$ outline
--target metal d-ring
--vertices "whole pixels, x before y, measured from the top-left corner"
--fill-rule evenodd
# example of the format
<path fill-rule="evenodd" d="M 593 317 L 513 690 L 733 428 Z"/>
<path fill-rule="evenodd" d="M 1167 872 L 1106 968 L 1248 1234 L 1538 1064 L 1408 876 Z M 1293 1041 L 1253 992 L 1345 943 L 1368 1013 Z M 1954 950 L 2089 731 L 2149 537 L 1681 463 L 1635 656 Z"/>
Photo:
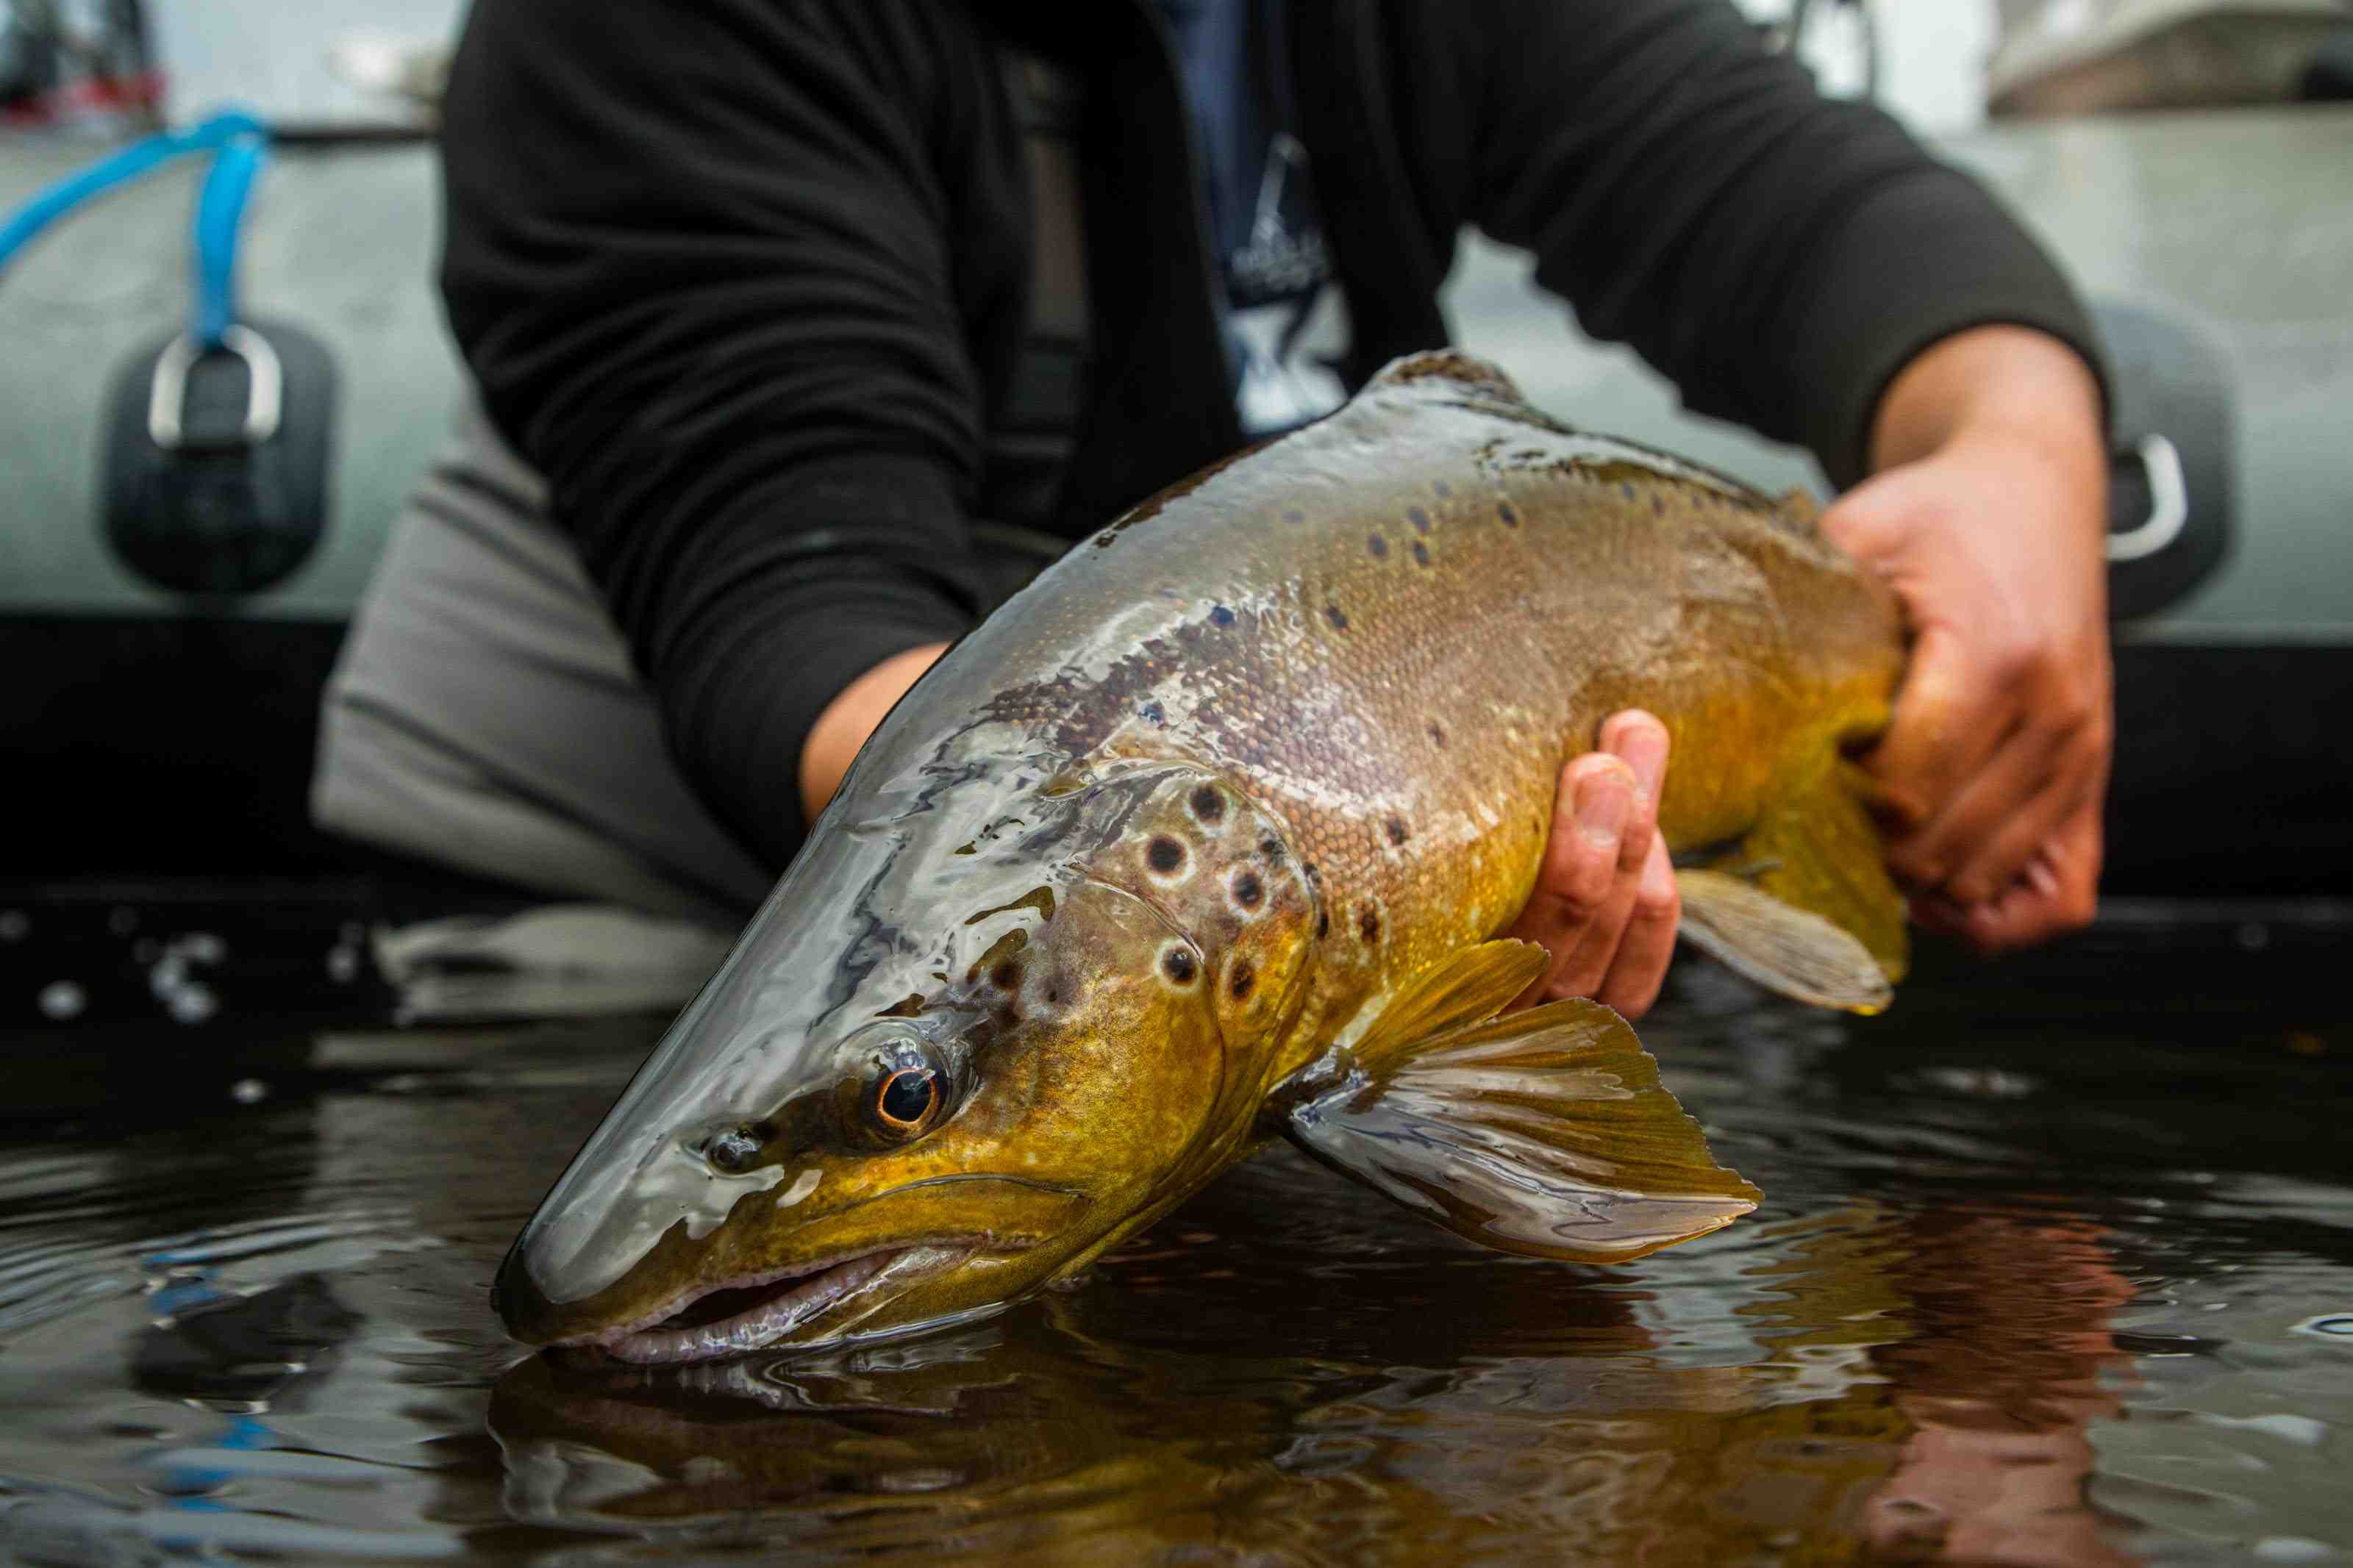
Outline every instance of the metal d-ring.
<path fill-rule="evenodd" d="M 255 447 L 269 440 L 279 430 L 281 411 L 283 374 L 280 358 L 266 339 L 249 328 L 231 323 L 223 331 L 216 347 L 243 360 L 248 371 L 248 403 L 241 433 L 244 444 Z M 161 449 L 178 449 L 184 445 L 184 416 L 188 373 L 209 350 L 185 333 L 170 341 L 158 358 L 153 371 L 148 415 L 150 439 Z"/>
<path fill-rule="evenodd" d="M 2162 435 L 2151 434 L 2139 440 L 2136 451 L 2147 477 L 2151 499 L 2150 516 L 2131 529 L 2108 535 L 2105 542 L 2106 557 L 2111 563 L 2140 560 L 2162 551 L 2179 537 L 2188 519 L 2189 507 L 2186 479 L 2179 456 L 2174 445 Z"/>

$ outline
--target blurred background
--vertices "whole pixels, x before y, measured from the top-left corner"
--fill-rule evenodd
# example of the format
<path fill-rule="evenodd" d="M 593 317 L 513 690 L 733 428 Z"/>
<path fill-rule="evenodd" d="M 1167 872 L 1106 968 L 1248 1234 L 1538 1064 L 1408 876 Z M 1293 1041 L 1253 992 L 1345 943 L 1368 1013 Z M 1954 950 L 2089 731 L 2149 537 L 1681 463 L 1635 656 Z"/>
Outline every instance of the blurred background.
<path fill-rule="evenodd" d="M 311 831 L 304 814 L 317 694 L 391 519 L 465 396 L 431 279 L 438 245 L 432 110 L 460 0 L 0 0 L 0 215 L 156 127 L 193 131 L 226 104 L 267 122 L 272 153 L 234 231 L 242 309 L 286 340 L 275 437 L 244 458 L 159 470 L 150 459 L 161 354 L 190 310 L 190 215 L 210 159 L 188 157 L 78 208 L 0 266 L 0 729 L 15 808 L 0 870 L 0 1016 L 35 1023 L 128 1013 L 203 1024 L 238 995 L 328 1010 L 384 1006 L 394 946 L 370 934 L 469 905 L 473 889 L 412 882 Z M 1990 184 L 2060 255 L 2099 314 L 2116 366 L 2112 583 L 2117 619 L 2119 729 L 2104 941 L 2257 945 L 2338 932 L 2353 886 L 2353 9 L 2337 0 L 1750 0 L 1750 17 L 1837 94 L 1871 97 Z M 1827 485 L 1806 455 L 1693 416 L 1631 354 L 1582 339 L 1567 309 L 1531 287 L 1523 258 L 1468 236 L 1448 296 L 1458 342 L 1508 366 L 1536 401 L 1564 417 L 1708 459 L 1767 489 Z M 257 420 L 259 386 L 233 370 L 177 387 L 185 417 Z M 235 940 L 173 948 L 189 931 Z"/>

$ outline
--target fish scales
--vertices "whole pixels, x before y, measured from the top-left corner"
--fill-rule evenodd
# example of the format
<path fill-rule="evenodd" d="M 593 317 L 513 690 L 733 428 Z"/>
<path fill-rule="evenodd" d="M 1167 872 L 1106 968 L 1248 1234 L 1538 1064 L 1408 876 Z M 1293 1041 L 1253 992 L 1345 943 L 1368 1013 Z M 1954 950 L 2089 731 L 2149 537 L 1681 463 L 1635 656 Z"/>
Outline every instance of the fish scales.
<path fill-rule="evenodd" d="M 1810 512 L 1675 458 L 1552 423 L 1478 362 L 1440 353 L 1398 361 L 1338 414 L 1162 492 L 1072 551 L 943 658 L 881 724 L 775 893 L 543 1201 L 502 1265 L 495 1300 L 518 1338 L 649 1363 L 830 1342 L 963 1320 L 1077 1272 L 1278 1131 L 1373 1189 L 1487 1246 L 1579 1261 L 1620 1261 L 1733 1222 L 1759 1194 L 1714 1160 L 1621 1018 L 1576 1001 L 1498 1016 L 1542 969 L 1538 949 L 1501 939 L 1535 882 L 1560 769 L 1611 711 L 1639 704 L 1664 720 L 1675 743 L 1659 819 L 1672 848 L 1715 855 L 1683 872 L 1686 936 L 1762 982 L 1817 1003 L 1874 1011 L 1903 966 L 1902 910 L 1839 754 L 1883 727 L 1902 655 L 1893 600 L 1814 531 Z"/>
<path fill-rule="evenodd" d="M 1549 828 L 1559 767 L 1591 746 L 1602 718 L 1638 704 L 1662 719 L 1675 744 L 1660 823 L 1675 851 L 1732 840 L 1751 826 L 1782 773 L 1881 731 L 1902 661 L 1893 596 L 1786 503 L 1694 465 L 1535 416 L 1445 355 L 1315 426 L 1238 458 L 1145 503 L 980 631 L 992 668 L 1049 672 L 1000 691 L 982 707 L 990 719 L 1037 731 L 1064 755 L 1199 756 L 1227 770 L 1293 828 L 1341 940 L 1324 960 L 1317 1012 L 1342 1020 L 1382 984 L 1509 925 L 1530 892 Z M 1312 1028 L 1293 1042 L 1293 1058 L 1314 1052 Z"/>

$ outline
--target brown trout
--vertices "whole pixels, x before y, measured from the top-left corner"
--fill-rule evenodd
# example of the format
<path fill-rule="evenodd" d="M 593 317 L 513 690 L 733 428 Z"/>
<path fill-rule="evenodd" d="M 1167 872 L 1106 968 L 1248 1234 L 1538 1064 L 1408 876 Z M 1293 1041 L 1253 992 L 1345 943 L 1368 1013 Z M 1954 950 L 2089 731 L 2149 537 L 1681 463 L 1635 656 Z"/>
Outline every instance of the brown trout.
<path fill-rule="evenodd" d="M 1730 1224 L 1760 1194 L 1714 1160 L 1621 1018 L 1598 1003 L 1564 1002 L 1497 1016 L 1543 969 L 1540 949 L 1502 939 L 1535 884 L 1560 770 L 1615 710 L 1646 707 L 1674 737 L 1660 819 L 1684 889 L 1684 936 L 1763 983 L 1820 1004 L 1875 1010 L 1904 963 L 1903 912 L 1846 753 L 1883 728 L 1903 653 L 1891 595 L 1819 535 L 1807 510 L 1664 455 L 1557 425 L 1483 363 L 1440 353 L 1398 361 L 1335 415 L 1176 485 L 1078 546 L 942 658 L 880 726 L 779 886 L 541 1205 L 501 1267 L 495 1303 L 517 1338 L 652 1363 L 906 1331 L 989 1311 L 1079 1270 L 1275 1133 L 1461 1235 L 1517 1253 L 1620 1261 Z"/>

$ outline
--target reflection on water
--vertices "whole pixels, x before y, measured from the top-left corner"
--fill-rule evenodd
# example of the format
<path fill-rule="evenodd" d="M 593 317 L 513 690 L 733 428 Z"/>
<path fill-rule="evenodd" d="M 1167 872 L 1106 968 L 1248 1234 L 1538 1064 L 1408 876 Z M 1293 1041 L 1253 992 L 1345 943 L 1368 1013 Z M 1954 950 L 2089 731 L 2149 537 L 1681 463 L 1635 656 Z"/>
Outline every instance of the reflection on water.
<path fill-rule="evenodd" d="M 1858 1024 L 1796 1013 L 1696 972 L 1648 1033 L 1687 1104 L 1769 1199 L 1755 1221 L 1622 1269 L 1574 1268 L 1475 1251 L 1282 1152 L 1245 1165 L 1072 1288 L 962 1331 L 818 1357 L 595 1373 L 517 1356 L 486 1310 L 486 1280 L 517 1225 L 653 1035 L 651 1022 L 492 1034 L 328 1037 L 216 1066 L 166 1054 L 172 1042 L 22 1040 L 0 1135 L 0 1552 L 35 1563 L 133 1563 L 206 1556 L 595 1563 L 702 1559 L 745 1549 L 797 1562 L 1798 1563 L 1892 1561 L 2060 1565 L 2347 1560 L 2353 1525 L 2343 1489 L 2353 1411 L 2353 1190 L 2338 1142 L 2353 1097 L 2328 1020 L 2268 980 L 2261 999 L 2089 1007 L 1967 984 L 1914 988 L 1891 1017 Z"/>

